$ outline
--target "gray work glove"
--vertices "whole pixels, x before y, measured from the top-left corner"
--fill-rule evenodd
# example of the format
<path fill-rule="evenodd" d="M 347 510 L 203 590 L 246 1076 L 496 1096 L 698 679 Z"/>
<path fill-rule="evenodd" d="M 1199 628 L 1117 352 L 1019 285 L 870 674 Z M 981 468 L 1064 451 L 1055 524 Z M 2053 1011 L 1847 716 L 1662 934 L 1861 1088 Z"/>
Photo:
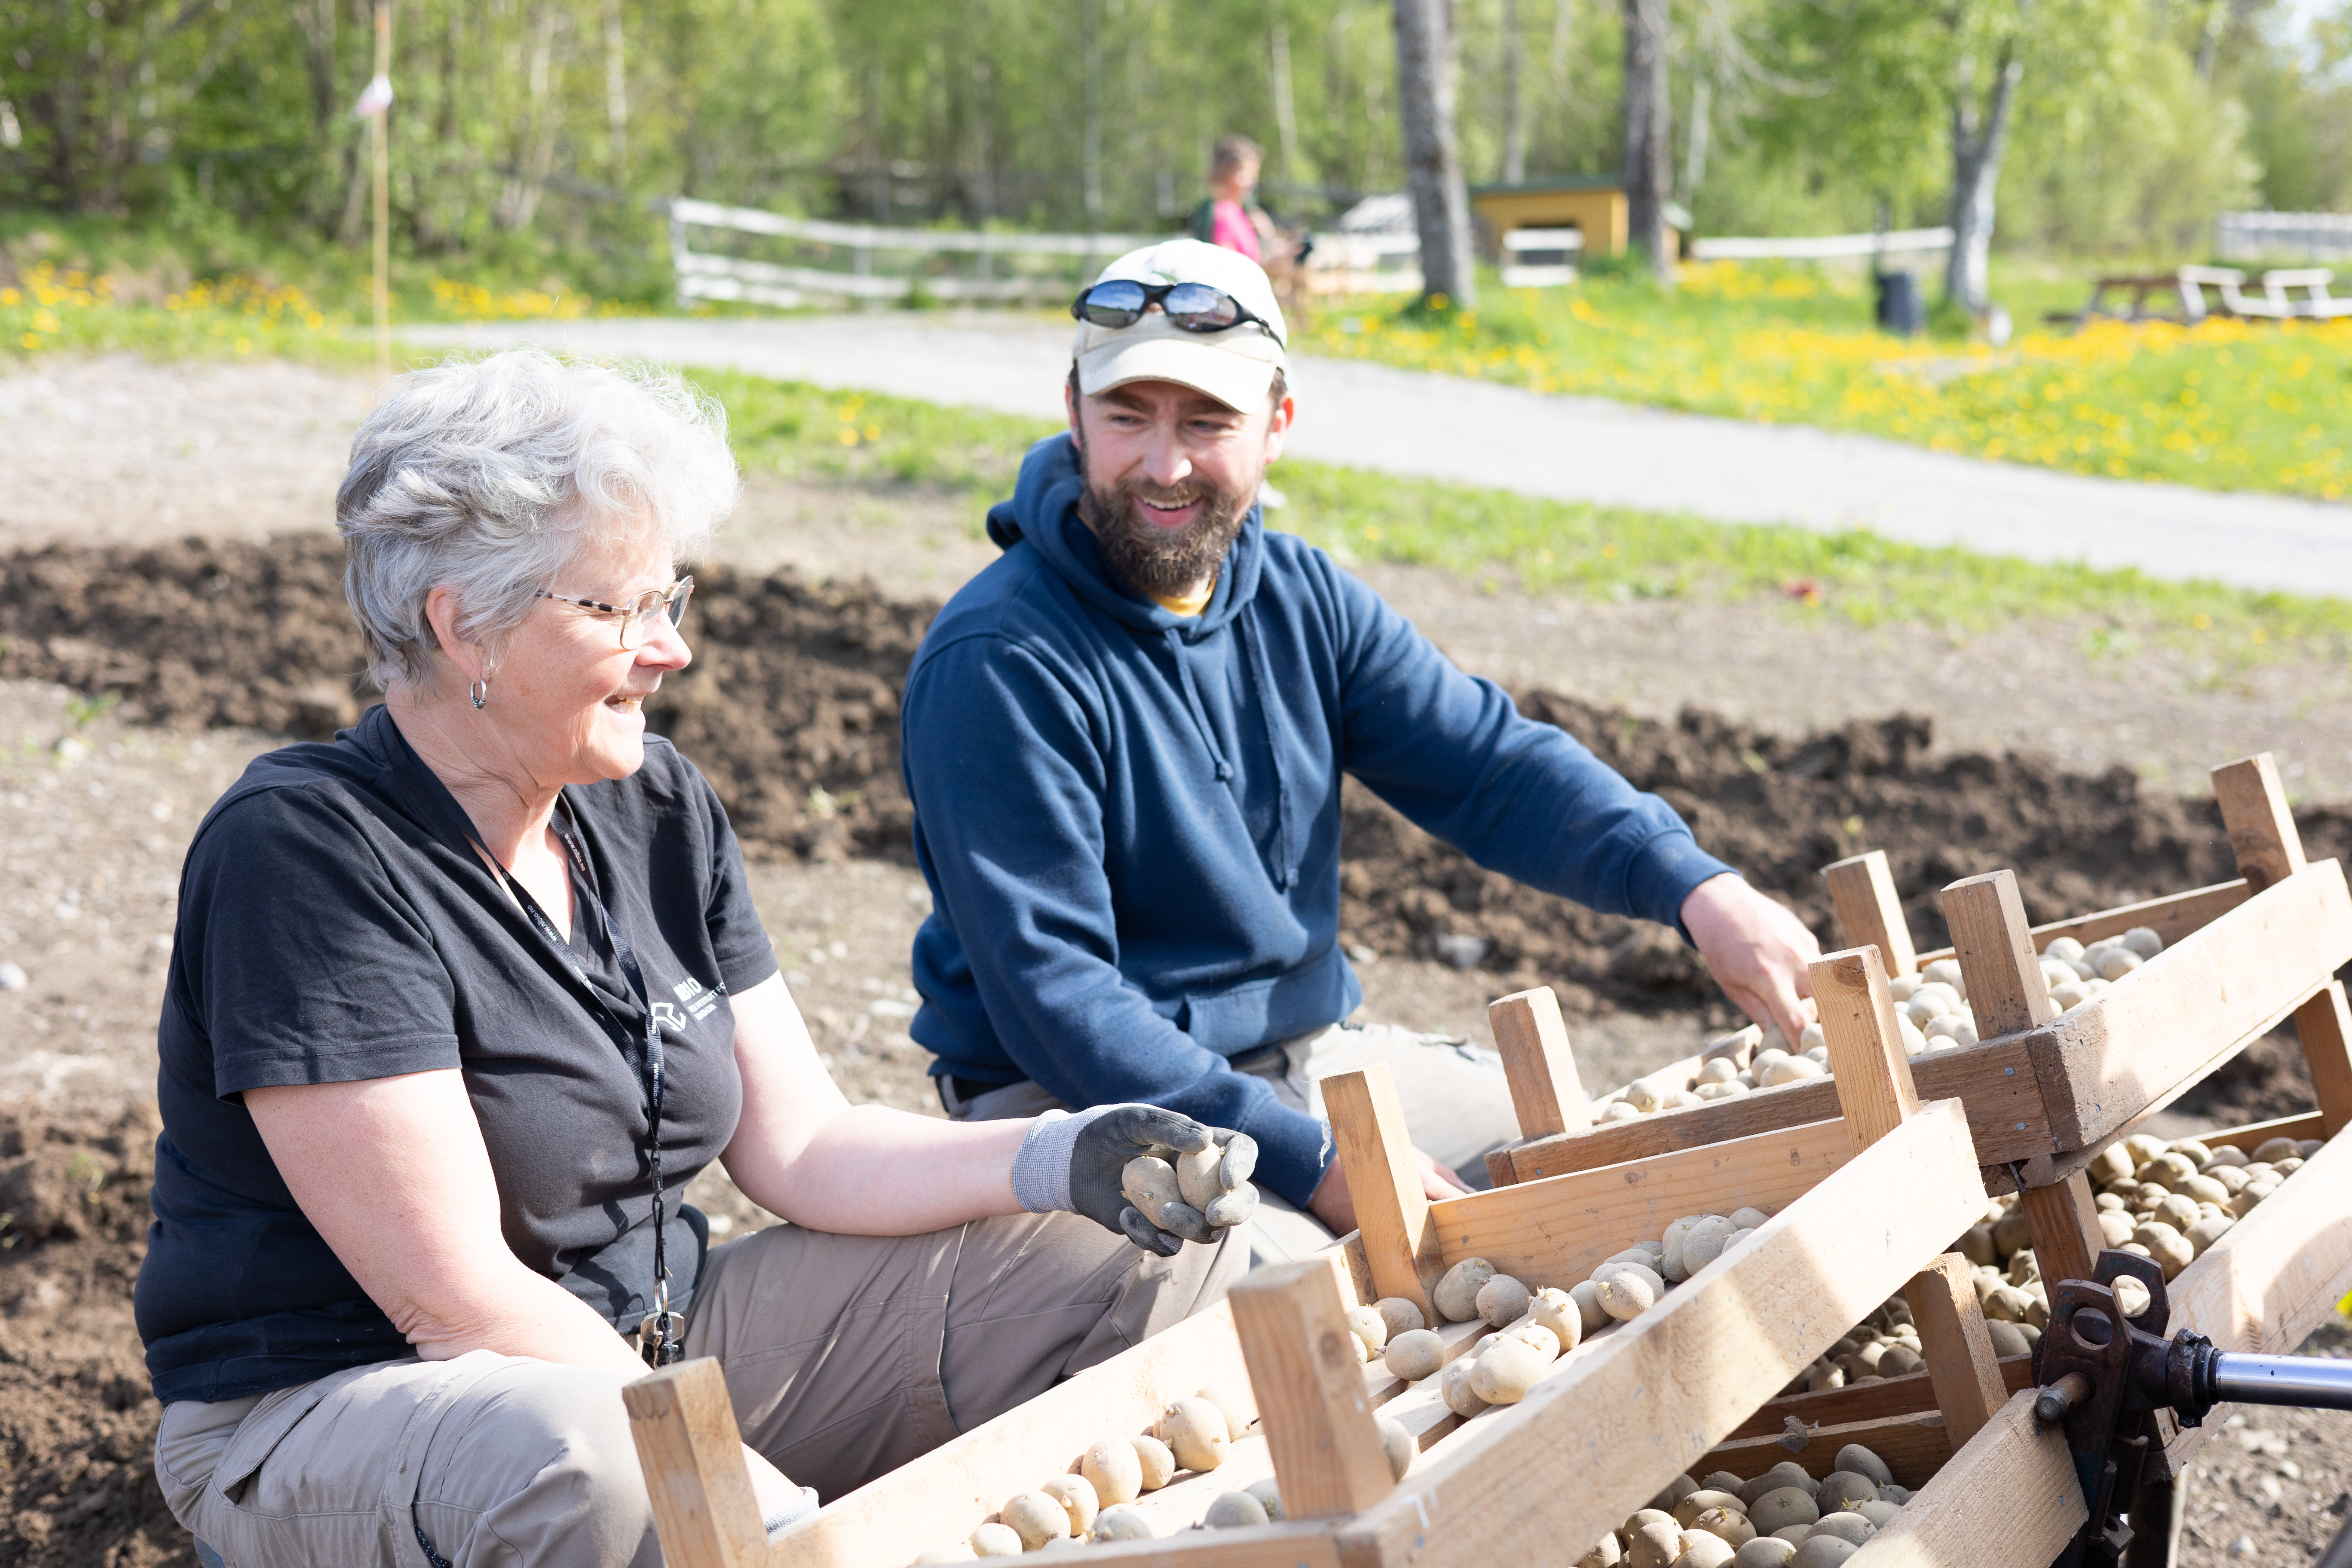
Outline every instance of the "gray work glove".
<path fill-rule="evenodd" d="M 1184 1241 L 1214 1242 L 1218 1233 L 1250 1217 L 1257 1194 L 1247 1181 L 1257 1157 L 1255 1141 L 1229 1130 L 1210 1127 L 1167 1110 L 1146 1104 L 1118 1104 L 1076 1112 L 1048 1111 L 1037 1119 L 1012 1164 L 1014 1197 L 1027 1212 L 1069 1212 L 1084 1215 L 1156 1255 L 1174 1256 Z M 1202 1204 L 1186 1202 L 1185 1183 Z"/>

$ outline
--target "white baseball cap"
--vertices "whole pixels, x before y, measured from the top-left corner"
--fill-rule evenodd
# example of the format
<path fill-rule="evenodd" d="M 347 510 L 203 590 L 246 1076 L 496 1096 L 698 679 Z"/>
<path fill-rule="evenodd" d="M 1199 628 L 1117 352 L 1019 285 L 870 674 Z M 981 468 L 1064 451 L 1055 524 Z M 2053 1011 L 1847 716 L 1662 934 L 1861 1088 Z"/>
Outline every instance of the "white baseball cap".
<path fill-rule="evenodd" d="M 1223 291 L 1267 325 L 1245 321 L 1222 331 L 1204 333 L 1179 329 L 1160 309 L 1149 309 L 1134 325 L 1116 329 L 1080 320 L 1073 349 L 1081 393 L 1091 396 L 1138 381 L 1167 381 L 1192 388 L 1244 413 L 1265 404 L 1276 370 L 1285 368 L 1286 325 L 1268 279 L 1262 267 L 1237 252 L 1189 238 L 1164 241 L 1121 256 L 1104 269 L 1096 282 L 1126 279 L 1148 284 L 1200 283 Z"/>

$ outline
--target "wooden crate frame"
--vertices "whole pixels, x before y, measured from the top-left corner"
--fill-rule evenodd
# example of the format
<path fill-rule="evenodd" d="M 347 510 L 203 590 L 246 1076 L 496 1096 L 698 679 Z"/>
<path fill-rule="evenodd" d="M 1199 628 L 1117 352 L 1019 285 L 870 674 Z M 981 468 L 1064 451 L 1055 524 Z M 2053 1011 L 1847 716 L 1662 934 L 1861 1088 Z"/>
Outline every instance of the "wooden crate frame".
<path fill-rule="evenodd" d="M 1438 1203 L 1424 1200 L 1400 1105 L 1384 1065 L 1324 1080 L 1325 1096 L 1363 1228 L 1344 1248 L 1245 1277 L 1230 1300 L 838 1500 L 773 1544 L 763 1539 L 720 1369 L 705 1360 L 652 1374 L 624 1390 L 667 1561 L 676 1568 L 899 1568 L 926 1548 L 963 1538 L 1006 1498 L 1039 1484 L 1106 1432 L 1144 1431 L 1167 1402 L 1220 1381 L 1251 1389 L 1260 1420 L 1223 1468 L 1145 1497 L 1145 1511 L 1196 1519 L 1215 1493 L 1276 1475 L 1291 1519 L 1282 1524 L 1089 1546 L 1088 1558 L 1199 1568 L 1399 1568 L 1475 1563 L 1593 1542 L 1708 1451 L 1889 1293 L 1914 1280 L 1923 1332 L 1938 1343 L 1936 1386 L 1954 1421 L 1990 1421 L 2004 1396 L 1976 1298 L 1942 1251 L 1982 1210 L 1985 1196 L 1965 1114 L 1957 1101 L 1921 1103 L 1900 1044 L 1885 973 L 1874 950 L 1832 954 L 1814 967 L 1844 1105 L 1843 1117 Z M 1774 1210 L 1772 1219 L 1633 1322 L 1612 1327 L 1554 1363 L 1522 1402 L 1461 1419 L 1441 1402 L 1435 1376 L 1408 1386 L 1349 1352 L 1344 1307 L 1390 1294 L 1424 1302 L 1441 1270 L 1475 1253 L 1535 1284 L 1573 1284 L 1599 1260 L 1696 1208 L 1724 1213 L 1746 1204 Z M 1375 1408 L 1412 1430 L 1423 1452 L 1402 1481 L 1391 1480 L 1373 1420 Z M 1475 1322 L 1444 1331 L 1454 1355 L 1486 1330 Z"/>

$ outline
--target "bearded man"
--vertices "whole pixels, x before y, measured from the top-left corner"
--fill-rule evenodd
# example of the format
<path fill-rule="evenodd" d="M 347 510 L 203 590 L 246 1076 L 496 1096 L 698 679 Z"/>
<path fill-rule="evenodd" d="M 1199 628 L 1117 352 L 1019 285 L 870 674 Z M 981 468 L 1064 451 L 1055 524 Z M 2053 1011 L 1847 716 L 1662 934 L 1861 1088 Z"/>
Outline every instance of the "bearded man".
<path fill-rule="evenodd" d="M 1810 1015 L 1806 968 L 1819 946 L 1796 918 L 1699 848 L 1684 822 L 1557 728 L 1524 719 L 1499 688 L 1460 671 L 1372 590 L 1300 540 L 1265 529 L 1258 498 L 1297 413 L 1285 370 L 1286 329 L 1264 271 L 1236 252 L 1180 239 L 1123 256 L 1072 307 L 1079 324 L 1066 395 L 1069 426 L 1026 454 L 1013 496 L 987 517 L 1003 555 L 957 594 L 932 624 L 911 668 L 904 705 L 904 771 L 934 910 L 915 939 L 913 976 L 924 1001 L 912 1025 L 950 1116 L 985 1120 L 1136 1101 L 1159 1104 L 1256 1141 L 1261 1257 L 1299 1257 L 1356 1224 L 1314 1084 L 1329 1074 L 1385 1059 L 1396 1073 L 1430 1196 L 1457 1195 L 1482 1152 L 1517 1134 L 1500 1064 L 1455 1038 L 1345 1022 L 1363 1000 L 1339 932 L 1342 774 L 1352 774 L 1413 821 L 1489 868 L 1592 907 L 1676 926 L 1748 1016 L 1797 1037 Z"/>

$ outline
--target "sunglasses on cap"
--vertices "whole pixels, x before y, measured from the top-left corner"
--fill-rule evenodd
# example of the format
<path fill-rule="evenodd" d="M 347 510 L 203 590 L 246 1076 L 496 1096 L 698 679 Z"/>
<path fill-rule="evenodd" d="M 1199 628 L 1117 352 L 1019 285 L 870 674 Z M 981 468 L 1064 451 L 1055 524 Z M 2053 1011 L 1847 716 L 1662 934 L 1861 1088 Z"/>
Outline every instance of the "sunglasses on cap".
<path fill-rule="evenodd" d="M 1137 324 L 1150 306 L 1158 304 L 1171 323 L 1181 330 L 1198 333 L 1221 332 L 1245 322 L 1255 323 L 1279 344 L 1283 336 L 1272 324 L 1252 312 L 1225 292 L 1203 282 L 1147 284 L 1134 279 L 1112 279 L 1099 282 L 1080 293 L 1070 307 L 1073 318 L 1114 330 Z"/>

